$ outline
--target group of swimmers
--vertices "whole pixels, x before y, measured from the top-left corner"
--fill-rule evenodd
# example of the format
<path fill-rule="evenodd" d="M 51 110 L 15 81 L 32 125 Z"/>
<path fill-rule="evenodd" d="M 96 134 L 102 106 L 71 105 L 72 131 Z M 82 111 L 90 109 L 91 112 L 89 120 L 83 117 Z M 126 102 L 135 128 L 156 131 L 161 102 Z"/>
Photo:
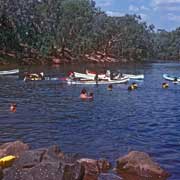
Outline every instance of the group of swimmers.
<path fill-rule="evenodd" d="M 80 96 L 81 99 L 93 99 L 94 98 L 94 94 L 91 92 L 88 94 L 86 89 L 84 87 L 81 91 Z M 138 87 L 137 83 L 132 83 L 128 88 L 128 90 L 134 90 L 138 88 Z M 111 83 L 107 88 L 108 91 L 112 91 L 113 87 L 113 86 Z"/>
<path fill-rule="evenodd" d="M 89 93 L 89 95 L 87 91 L 84 87 L 81 91 L 80 96 L 80 98 L 86 100 L 84 99 L 88 99 L 92 100 L 94 97 L 94 93 L 92 92 Z M 111 83 L 107 88 L 107 90 L 112 91 L 113 87 Z"/>
<path fill-rule="evenodd" d="M 80 97 L 82 99 L 93 99 L 94 98 L 94 94 L 91 92 L 90 91 L 89 96 L 86 89 L 84 87 L 81 92 Z M 128 87 L 129 92 L 130 91 L 135 90 L 138 88 L 138 84 L 134 82 L 129 86 Z M 168 88 L 169 86 L 169 84 L 165 82 L 163 83 L 162 84 L 162 88 Z M 111 83 L 107 88 L 107 90 L 112 91 L 113 87 Z"/>
<path fill-rule="evenodd" d="M 86 99 L 93 100 L 94 96 L 94 93 L 92 92 L 88 93 L 86 89 L 84 87 L 81 91 L 80 96 L 80 98 L 86 100 Z M 132 91 L 133 90 L 137 89 L 138 87 L 137 83 L 132 83 L 129 87 L 128 85 L 128 90 Z M 10 106 L 10 112 L 16 112 L 17 105 L 16 103 L 12 103 Z M 169 84 L 167 83 L 162 83 L 162 88 L 168 88 L 169 86 Z M 112 91 L 113 87 L 111 83 L 107 88 L 107 90 Z"/>

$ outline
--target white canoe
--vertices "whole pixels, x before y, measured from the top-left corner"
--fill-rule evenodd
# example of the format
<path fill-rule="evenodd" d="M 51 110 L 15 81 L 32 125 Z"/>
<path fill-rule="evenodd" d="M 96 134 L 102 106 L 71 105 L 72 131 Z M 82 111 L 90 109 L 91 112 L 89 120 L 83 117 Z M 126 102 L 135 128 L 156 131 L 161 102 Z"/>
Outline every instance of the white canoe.
<path fill-rule="evenodd" d="M 76 84 L 78 85 L 85 84 L 90 85 L 94 85 L 99 84 L 97 85 L 102 84 L 118 84 L 125 83 L 129 81 L 129 78 L 125 77 L 123 78 L 122 78 L 115 80 L 104 80 L 98 81 L 98 83 L 95 82 L 97 81 L 92 80 L 88 80 L 86 79 L 78 81 L 69 79 L 68 78 L 66 82 L 68 83 L 66 84 L 70 84 L 74 85 Z"/>
<path fill-rule="evenodd" d="M 102 79 L 106 79 L 107 78 L 106 74 L 98 74 L 98 78 Z M 95 78 L 96 74 L 97 73 L 91 73 L 93 72 L 86 71 L 86 74 Z"/>
<path fill-rule="evenodd" d="M 129 79 L 140 80 L 144 79 L 144 74 L 135 75 L 133 74 L 123 74 L 124 77 L 128 77 Z"/>
<path fill-rule="evenodd" d="M 0 75 L 9 75 L 18 74 L 19 73 L 19 69 L 12 69 L 14 70 L 1 71 L 0 70 Z"/>
<path fill-rule="evenodd" d="M 98 78 L 102 80 L 110 80 L 110 71 L 108 70 L 106 71 L 109 71 L 109 76 L 106 74 L 98 74 Z M 113 80 L 116 80 L 120 78 L 121 77 L 122 78 L 120 73 L 118 74 L 114 76 L 113 75 Z M 86 74 L 94 77 L 95 79 L 96 74 L 94 73 L 88 72 L 87 70 Z"/>
<path fill-rule="evenodd" d="M 172 81 L 180 82 L 180 77 L 176 76 L 171 76 L 167 74 L 163 74 L 163 77 L 165 80 Z"/>
<path fill-rule="evenodd" d="M 81 78 L 90 80 L 94 80 L 96 75 L 97 74 L 94 74 L 90 73 L 86 74 L 75 72 L 74 73 L 75 78 Z M 100 74 L 99 73 L 98 78 L 103 79 L 107 79 L 106 75 L 104 74 Z"/>

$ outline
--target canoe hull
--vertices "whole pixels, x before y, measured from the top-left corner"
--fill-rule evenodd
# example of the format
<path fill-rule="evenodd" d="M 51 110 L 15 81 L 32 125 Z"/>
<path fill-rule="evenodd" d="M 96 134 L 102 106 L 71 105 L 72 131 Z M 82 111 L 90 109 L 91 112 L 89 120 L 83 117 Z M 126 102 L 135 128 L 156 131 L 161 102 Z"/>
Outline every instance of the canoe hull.
<path fill-rule="evenodd" d="M 144 74 L 135 75 L 131 74 L 123 74 L 123 76 L 130 78 L 128 79 L 140 80 L 144 79 Z"/>
<path fill-rule="evenodd" d="M 90 80 L 94 80 L 96 75 L 97 74 L 92 74 L 90 73 L 86 74 L 75 72 L 74 73 L 75 78 L 81 78 Z M 103 79 L 107 79 L 106 75 L 104 74 L 100 74 L 99 73 L 98 78 Z"/>
<path fill-rule="evenodd" d="M 170 81 L 174 81 L 177 80 L 175 81 L 180 82 L 180 77 L 175 76 L 171 76 L 167 74 L 163 74 L 163 78 L 166 80 Z"/>
<path fill-rule="evenodd" d="M 0 70 L 0 75 L 9 75 L 18 74 L 19 73 L 19 69 L 12 69 L 14 70 L 1 71 Z"/>
<path fill-rule="evenodd" d="M 115 80 L 111 80 L 107 81 L 103 80 L 102 81 L 98 81 L 98 83 L 95 82 L 97 81 L 91 81 L 85 80 L 77 81 L 69 79 L 66 80 L 67 84 L 78 85 L 94 85 L 98 84 L 98 85 L 103 84 L 107 85 L 105 84 L 118 84 L 127 83 L 129 80 L 129 78 L 120 78 L 122 79 Z"/>

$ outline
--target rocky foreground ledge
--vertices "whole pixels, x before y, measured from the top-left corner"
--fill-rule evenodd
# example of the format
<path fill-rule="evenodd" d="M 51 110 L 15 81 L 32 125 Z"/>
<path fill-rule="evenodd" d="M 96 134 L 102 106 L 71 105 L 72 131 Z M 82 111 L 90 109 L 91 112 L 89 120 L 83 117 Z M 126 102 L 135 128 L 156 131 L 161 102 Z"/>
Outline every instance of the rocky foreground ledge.
<path fill-rule="evenodd" d="M 79 158 L 75 155 L 69 155 L 62 152 L 57 145 L 47 148 L 43 148 L 32 150 L 30 150 L 29 146 L 19 141 L 14 142 L 6 143 L 0 146 L 0 158 L 4 157 L 8 155 L 14 155 L 17 159 L 13 163 L 11 167 L 4 169 L 0 168 L 0 180 L 165 180 L 170 175 L 158 165 L 151 160 L 148 154 L 142 152 L 132 151 L 127 155 L 117 160 L 116 167 L 112 170 L 110 163 L 104 159 L 97 160 L 84 158 Z"/>

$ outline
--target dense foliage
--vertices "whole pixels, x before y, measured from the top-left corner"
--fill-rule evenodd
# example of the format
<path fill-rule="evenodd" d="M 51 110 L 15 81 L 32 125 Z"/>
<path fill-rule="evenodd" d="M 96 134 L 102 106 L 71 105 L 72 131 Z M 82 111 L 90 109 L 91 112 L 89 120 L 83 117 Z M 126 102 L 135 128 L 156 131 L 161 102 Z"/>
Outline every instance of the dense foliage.
<path fill-rule="evenodd" d="M 115 58 L 120 61 L 124 59 L 130 61 L 150 59 L 155 56 L 162 58 L 171 57 L 177 58 L 179 54 L 180 43 L 180 28 L 170 33 L 164 31 L 156 33 L 154 33 L 154 25 L 148 26 L 144 21 L 143 23 L 140 16 L 132 15 L 127 15 L 120 17 L 110 17 L 95 6 L 95 2 L 92 0 L 15 0 L 0 0 L 0 48 L 1 52 L 13 51 L 19 59 L 27 58 L 31 57 L 37 61 L 51 56 L 56 57 L 61 53 L 61 57 L 63 57 L 66 51 L 69 55 L 70 60 L 78 59 L 78 57 L 83 57 L 87 54 L 98 52 Z"/>
<path fill-rule="evenodd" d="M 156 33 L 154 37 L 155 37 L 155 42 L 156 42 L 154 46 L 155 46 L 155 49 L 156 55 L 159 59 L 170 60 L 180 60 L 180 27 L 175 30 L 176 31 L 168 32 L 164 30 L 160 30 Z"/>

